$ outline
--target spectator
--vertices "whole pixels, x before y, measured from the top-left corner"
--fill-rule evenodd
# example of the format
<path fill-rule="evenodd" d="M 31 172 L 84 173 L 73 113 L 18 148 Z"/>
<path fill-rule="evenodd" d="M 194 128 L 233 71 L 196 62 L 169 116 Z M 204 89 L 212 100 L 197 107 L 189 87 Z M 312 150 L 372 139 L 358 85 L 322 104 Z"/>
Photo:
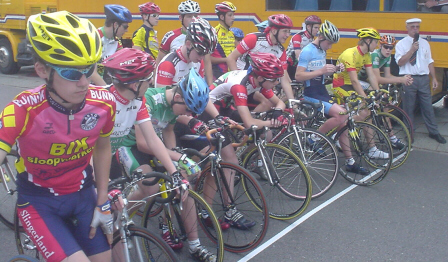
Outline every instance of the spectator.
<path fill-rule="evenodd" d="M 420 27 L 421 19 L 417 18 L 413 18 L 406 21 L 406 27 L 408 32 L 407 36 L 397 43 L 395 57 L 399 70 L 400 75 L 412 75 L 414 80 L 412 84 L 406 87 L 403 98 L 403 105 L 404 109 L 409 116 L 413 124 L 414 120 L 414 112 L 417 98 L 418 99 L 425 124 L 429 133 L 429 137 L 442 144 L 446 144 L 446 140 L 440 134 L 436 123 L 434 111 L 432 106 L 429 73 L 432 78 L 432 88 L 435 89 L 438 87 L 438 82 L 435 74 L 434 61 L 431 56 L 431 52 L 429 44 L 425 39 L 418 37 Z"/>
<path fill-rule="evenodd" d="M 419 4 L 418 11 L 425 12 L 437 12 L 448 13 L 448 0 L 418 0 Z"/>

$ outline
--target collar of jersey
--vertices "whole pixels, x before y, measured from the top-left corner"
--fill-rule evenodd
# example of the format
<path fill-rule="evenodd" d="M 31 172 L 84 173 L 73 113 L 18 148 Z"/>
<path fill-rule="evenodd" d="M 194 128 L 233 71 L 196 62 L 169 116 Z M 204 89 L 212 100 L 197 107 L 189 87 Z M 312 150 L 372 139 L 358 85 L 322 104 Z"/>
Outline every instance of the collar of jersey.
<path fill-rule="evenodd" d="M 230 30 L 228 29 L 220 23 L 218 23 L 217 27 L 215 27 L 216 32 L 218 32 L 220 30 L 225 30 L 223 31 L 227 34 Z"/>
<path fill-rule="evenodd" d="M 125 98 L 121 95 L 119 93 L 114 86 L 111 86 L 110 91 L 114 96 L 119 103 L 120 101 L 120 103 L 125 105 L 129 104 L 130 100 L 129 100 Z"/>
<path fill-rule="evenodd" d="M 361 51 L 359 44 L 357 47 L 358 52 L 362 55 L 360 56 L 362 56 L 366 55 Z"/>
<path fill-rule="evenodd" d="M 181 48 L 178 48 L 176 51 L 176 52 L 178 56 L 183 62 L 188 63 L 187 60 L 183 55 L 181 51 Z"/>
<path fill-rule="evenodd" d="M 304 31 L 303 31 L 305 35 L 308 39 L 311 39 L 312 38 L 311 34 L 308 34 L 310 33 L 306 30 Z"/>
<path fill-rule="evenodd" d="M 274 45 L 271 40 L 270 37 L 270 33 L 268 32 L 264 35 L 266 36 L 266 40 L 270 46 L 274 46 Z"/>

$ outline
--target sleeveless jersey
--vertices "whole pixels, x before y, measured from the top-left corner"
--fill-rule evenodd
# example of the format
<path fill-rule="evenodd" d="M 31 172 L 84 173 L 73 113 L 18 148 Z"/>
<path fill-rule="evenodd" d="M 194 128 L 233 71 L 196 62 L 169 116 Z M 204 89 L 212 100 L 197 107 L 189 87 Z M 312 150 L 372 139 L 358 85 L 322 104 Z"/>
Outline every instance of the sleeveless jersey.
<path fill-rule="evenodd" d="M 355 46 L 357 47 L 348 48 L 339 56 L 337 64 L 343 63 L 345 67 L 344 71 L 339 73 L 335 73 L 333 79 L 333 88 L 339 87 L 345 85 L 352 85 L 350 78 L 348 74 L 349 71 L 356 71 L 356 73 L 360 73 L 359 72 L 363 66 L 367 67 L 371 67 L 372 65 L 370 53 L 363 54 L 359 46 Z"/>
<path fill-rule="evenodd" d="M 391 56 L 387 57 L 384 57 L 381 53 L 381 49 L 377 49 L 370 53 L 372 62 L 372 68 L 375 68 L 380 69 L 384 67 L 390 67 L 391 60 Z M 363 67 L 358 74 L 358 79 L 364 81 L 368 81 L 368 77 L 366 72 L 365 67 Z"/>
<path fill-rule="evenodd" d="M 215 50 L 211 55 L 212 57 L 223 58 L 227 57 L 235 48 L 235 38 L 233 32 L 229 30 L 220 23 L 215 28 L 217 36 L 218 41 L 217 46 Z M 227 72 L 228 70 L 227 63 L 222 63 L 218 64 L 212 64 L 213 70 L 218 70 L 222 74 Z"/>
<path fill-rule="evenodd" d="M 139 29 L 134 32 L 132 40 L 133 44 L 133 45 L 141 47 L 145 52 L 149 54 L 155 59 L 157 58 L 158 54 L 158 50 L 159 46 L 157 36 L 157 31 L 143 24 Z"/>
<path fill-rule="evenodd" d="M 116 111 L 115 122 L 113 130 L 111 134 L 111 138 L 112 152 L 113 153 L 121 146 L 123 146 L 123 141 L 125 136 L 129 134 L 135 123 L 136 124 L 140 124 L 147 121 L 151 120 L 148 111 L 145 101 L 146 101 L 145 96 L 140 99 L 134 99 L 130 101 L 120 95 L 113 85 L 111 86 L 110 91 L 114 96 L 116 101 Z"/>
<path fill-rule="evenodd" d="M 223 102 L 229 106 L 229 101 L 230 103 L 233 97 L 236 106 L 247 106 L 248 95 L 258 91 L 262 94 L 268 99 L 272 98 L 274 95 L 272 89 L 265 89 L 260 87 L 256 87 L 253 76 L 249 74 L 247 70 L 234 70 L 236 71 L 231 71 L 225 74 L 220 77 L 214 82 L 214 86 L 209 95 L 212 102 L 220 101 Z"/>
<path fill-rule="evenodd" d="M 238 58 L 237 63 L 237 68 L 241 70 L 242 69 L 247 69 L 249 66 L 248 59 L 247 55 L 249 51 L 252 52 L 269 53 L 273 54 L 280 59 L 285 70 L 287 69 L 286 57 L 286 53 L 284 48 L 280 43 L 273 45 L 269 37 L 268 38 L 265 33 L 258 32 L 249 34 L 245 37 L 243 39 L 240 43 L 236 48 L 243 55 Z"/>
<path fill-rule="evenodd" d="M 196 63 L 190 62 L 189 64 L 186 59 L 182 54 L 180 49 L 175 50 L 177 51 L 168 54 L 163 58 L 157 68 L 155 83 L 161 85 L 167 86 L 171 86 L 179 82 L 179 80 L 183 77 L 188 74 L 190 69 L 194 67 L 198 74 L 204 77 L 204 65 L 203 61 Z"/>
<path fill-rule="evenodd" d="M 312 72 L 320 69 L 325 66 L 326 62 L 326 53 L 324 50 L 320 49 L 314 44 L 310 44 L 305 47 L 301 52 L 297 66 L 306 68 L 305 72 Z M 324 84 L 324 75 L 320 75 L 316 77 L 305 81 L 305 85 L 304 94 L 306 96 L 324 101 L 328 101 L 330 98 Z"/>
<path fill-rule="evenodd" d="M 173 52 L 179 48 L 185 43 L 186 34 L 187 33 L 183 32 L 182 28 L 179 28 L 172 31 L 167 32 L 162 39 L 159 49 L 165 53 L 169 53 Z"/>
<path fill-rule="evenodd" d="M 0 116 L 0 149 L 9 152 L 13 144 L 16 143 L 20 157 L 16 163 L 16 168 L 19 174 L 18 179 L 18 189 L 29 194 L 48 194 L 61 195 L 73 193 L 92 184 L 91 168 L 89 164 L 95 143 L 99 136 L 105 137 L 109 136 L 113 129 L 115 113 L 115 100 L 113 96 L 108 90 L 94 86 L 89 87 L 83 106 L 75 112 L 67 110 L 58 104 L 47 94 L 45 85 L 25 91 L 16 96 L 13 101 L 6 106 Z"/>
<path fill-rule="evenodd" d="M 302 49 L 313 41 L 313 37 L 305 30 L 294 35 L 291 39 L 286 51 L 288 64 L 292 66 L 296 66 L 298 62 L 298 57 L 296 57 L 295 52 L 297 50 L 302 50 Z"/>

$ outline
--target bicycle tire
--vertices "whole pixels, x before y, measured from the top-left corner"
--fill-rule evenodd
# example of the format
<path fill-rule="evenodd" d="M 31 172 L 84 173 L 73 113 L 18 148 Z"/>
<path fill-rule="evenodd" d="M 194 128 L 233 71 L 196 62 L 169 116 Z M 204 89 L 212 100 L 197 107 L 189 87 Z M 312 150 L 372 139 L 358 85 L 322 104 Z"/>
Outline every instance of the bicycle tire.
<path fill-rule="evenodd" d="M 303 213 L 310 202 L 312 190 L 310 177 L 306 168 L 300 159 L 290 150 L 278 144 L 267 143 L 265 146 L 267 159 L 271 166 L 269 167 L 272 172 L 277 172 L 278 176 L 278 181 L 273 185 L 267 180 L 260 178 L 259 182 L 265 194 L 267 200 L 270 217 L 281 220 L 286 220 L 294 218 Z M 243 166 L 251 172 L 255 170 L 259 156 L 258 148 L 256 147 L 247 153 L 243 160 Z M 254 176 L 259 176 L 255 174 Z"/>
<path fill-rule="evenodd" d="M 405 163 L 410 153 L 411 149 L 412 140 L 407 127 L 400 119 L 392 114 L 384 112 L 377 112 L 378 117 L 375 121 L 376 126 L 378 127 L 386 134 L 390 137 L 391 131 L 398 138 L 405 147 L 401 149 L 393 148 L 393 160 L 391 168 L 392 170 L 399 167 Z M 371 115 L 365 120 L 373 120 L 373 116 Z M 386 123 L 391 122 L 391 127 Z"/>
<path fill-rule="evenodd" d="M 238 165 L 227 162 L 220 162 L 217 170 L 221 174 L 214 174 L 220 182 L 222 188 L 225 190 L 222 180 L 224 176 L 224 169 L 232 170 L 235 178 L 233 184 L 234 185 L 233 194 L 234 203 L 230 204 L 234 207 L 249 220 L 255 222 L 255 226 L 247 230 L 243 230 L 231 228 L 223 231 L 224 246 L 225 250 L 237 253 L 249 251 L 257 246 L 263 239 L 267 231 L 269 218 L 269 214 L 265 197 L 260 185 L 249 173 L 250 172 Z M 205 180 L 212 178 L 211 167 L 209 164 L 202 172 L 195 186 L 195 191 L 204 196 L 205 199 L 209 198 L 209 204 L 219 219 L 223 222 L 225 213 L 229 204 L 223 203 L 223 199 L 219 193 L 214 194 L 214 196 L 205 196 L 204 190 L 204 184 L 214 188 L 213 192 L 217 191 L 215 180 Z"/>
<path fill-rule="evenodd" d="M 383 107 L 388 110 L 386 111 L 388 112 L 399 118 L 406 126 L 408 128 L 409 134 L 410 134 L 412 143 L 414 142 L 414 128 L 412 123 L 407 113 L 401 108 L 395 105 L 391 104 L 388 104 Z"/>
<path fill-rule="evenodd" d="M 339 168 L 338 154 L 332 139 L 314 129 L 306 128 L 301 128 L 297 130 L 298 137 L 293 130 L 282 137 L 278 143 L 279 144 L 292 150 L 302 161 L 309 173 L 312 184 L 312 197 L 313 199 L 323 195 L 333 186 L 338 176 Z M 311 145 L 308 141 L 312 136 L 317 146 Z"/>
<path fill-rule="evenodd" d="M 175 253 L 163 239 L 144 228 L 132 224 L 127 227 L 126 233 L 127 239 L 128 244 L 131 243 L 128 247 L 129 254 L 132 262 L 137 262 L 156 261 L 160 262 L 179 261 Z M 115 231 L 112 246 L 112 261 L 116 261 L 114 259 L 121 254 L 120 246 L 115 246 L 122 240 L 120 235 L 118 231 Z M 139 253 L 138 249 L 144 247 L 143 254 L 137 254 Z M 118 259 L 117 261 L 122 261 L 122 259 Z M 136 239 L 141 237 L 141 240 Z"/>
<path fill-rule="evenodd" d="M 217 256 L 216 262 L 222 262 L 224 258 L 224 246 L 222 233 L 220 225 L 216 216 L 211 208 L 201 196 L 190 188 L 188 191 L 188 197 L 194 200 L 194 211 L 186 210 L 185 205 L 183 205 L 184 215 L 193 214 L 191 212 L 197 216 L 197 221 L 194 225 L 198 232 L 200 244 Z M 145 207 L 142 222 L 142 226 L 153 232 L 160 231 L 158 222 L 155 217 L 150 216 L 152 207 L 154 206 L 155 201 L 149 201 Z M 177 234 L 180 235 L 181 240 L 186 240 L 190 233 L 194 232 L 194 228 L 186 228 L 184 223 L 181 221 L 177 221 Z M 185 247 L 177 253 L 181 261 L 194 261 L 190 255 L 187 247 Z M 178 207 L 179 199 L 174 199 L 168 208 L 176 212 L 181 211 Z M 202 210 L 206 211 L 210 219 L 211 224 L 207 226 L 203 218 Z M 186 229 L 185 236 L 182 236 L 182 232 L 180 230 L 181 226 Z M 177 220 L 176 215 L 171 218 Z M 174 223 L 176 221 L 170 221 Z"/>
<path fill-rule="evenodd" d="M 392 161 L 392 148 L 388 137 L 379 128 L 372 124 L 365 122 L 360 122 L 356 121 L 355 124 L 356 131 L 355 132 L 359 137 L 358 141 L 355 141 L 353 137 L 349 135 L 349 145 L 352 156 L 357 164 L 365 168 L 369 171 L 369 175 L 358 174 L 344 170 L 340 166 L 339 172 L 345 179 L 355 184 L 365 186 L 371 186 L 377 184 L 385 178 L 390 169 Z M 388 153 L 388 158 L 382 159 L 373 159 L 368 156 L 370 141 L 374 143 L 379 150 Z M 348 131 L 348 124 L 338 131 L 335 137 L 335 141 L 339 140 L 339 138 L 344 132 Z M 368 130 L 372 129 L 372 140 L 366 137 L 364 130 Z M 345 157 L 341 153 L 339 158 L 340 162 L 344 161 L 344 167 L 345 165 Z"/>
<path fill-rule="evenodd" d="M 10 229 L 14 231 L 14 219 L 15 207 L 17 199 L 16 183 L 14 171 L 11 164 L 13 162 L 10 155 L 8 155 L 0 167 L 3 174 L 0 177 L 0 221 Z"/>
<path fill-rule="evenodd" d="M 19 219 L 17 212 L 17 206 L 15 210 L 14 220 L 14 224 L 15 240 L 17 250 L 19 254 L 28 256 L 34 258 L 38 261 L 45 261 L 45 260 L 38 250 L 34 243 L 24 230 Z"/>
<path fill-rule="evenodd" d="M 37 260 L 32 257 L 25 255 L 19 255 L 15 256 L 9 260 L 7 261 L 10 262 L 39 262 L 39 260 Z"/>

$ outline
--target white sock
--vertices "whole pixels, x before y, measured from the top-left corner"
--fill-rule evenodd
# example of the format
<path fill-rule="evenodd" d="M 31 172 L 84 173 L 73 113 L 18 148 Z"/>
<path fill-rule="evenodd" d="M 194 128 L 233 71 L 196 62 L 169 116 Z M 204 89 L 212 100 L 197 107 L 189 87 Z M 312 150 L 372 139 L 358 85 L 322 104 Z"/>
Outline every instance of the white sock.
<path fill-rule="evenodd" d="M 200 240 L 198 239 L 194 240 L 191 240 L 193 241 L 188 240 L 190 252 L 192 252 L 196 251 L 196 250 L 200 245 Z"/>
<path fill-rule="evenodd" d="M 374 146 L 370 148 L 369 151 L 370 152 L 372 153 L 378 150 L 376 146 Z"/>
<path fill-rule="evenodd" d="M 390 137 L 389 138 L 392 143 L 396 143 L 398 140 L 398 138 L 394 135 Z"/>
<path fill-rule="evenodd" d="M 346 160 L 346 165 L 352 165 L 356 162 L 355 161 L 353 157 L 351 158 Z"/>

